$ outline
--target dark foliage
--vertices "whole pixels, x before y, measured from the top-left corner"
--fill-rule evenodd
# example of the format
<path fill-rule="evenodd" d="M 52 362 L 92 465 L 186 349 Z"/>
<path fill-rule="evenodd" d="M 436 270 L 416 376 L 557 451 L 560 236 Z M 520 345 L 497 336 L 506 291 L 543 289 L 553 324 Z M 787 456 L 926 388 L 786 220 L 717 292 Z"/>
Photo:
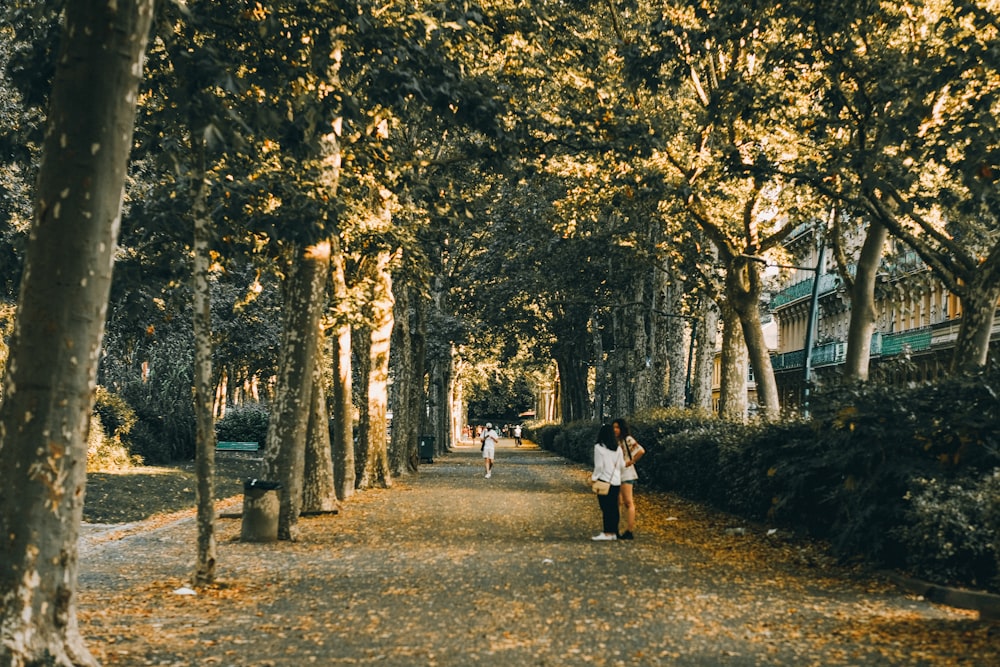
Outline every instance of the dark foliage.
<path fill-rule="evenodd" d="M 216 433 L 218 441 L 258 442 L 262 449 L 266 439 L 269 421 L 269 414 L 265 407 L 258 404 L 246 404 L 228 408 L 223 418 L 216 423 Z"/>
<path fill-rule="evenodd" d="M 829 541 L 836 553 L 845 558 L 862 557 L 881 566 L 903 568 L 935 582 L 1000 589 L 1000 450 L 998 446 L 1000 372 L 993 371 L 975 376 L 950 379 L 930 387 L 904 388 L 873 385 L 832 387 L 816 395 L 812 420 L 771 424 L 738 425 L 679 411 L 667 411 L 632 421 L 632 432 L 648 451 L 638 467 L 644 483 L 719 507 L 755 521 L 765 521 Z M 596 424 L 576 423 L 564 427 L 544 426 L 528 435 L 544 447 L 586 464 L 591 462 Z"/>

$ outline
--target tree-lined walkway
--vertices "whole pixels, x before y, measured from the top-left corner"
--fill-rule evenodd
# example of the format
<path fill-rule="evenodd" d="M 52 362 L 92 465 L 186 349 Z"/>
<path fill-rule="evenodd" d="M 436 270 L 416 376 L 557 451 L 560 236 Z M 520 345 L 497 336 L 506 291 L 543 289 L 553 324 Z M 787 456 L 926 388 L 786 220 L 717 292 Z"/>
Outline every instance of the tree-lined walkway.
<path fill-rule="evenodd" d="M 882 582 L 831 564 L 818 550 L 769 537 L 751 526 L 741 535 L 738 521 L 664 494 L 639 491 L 639 529 L 634 542 L 594 543 L 589 539 L 601 526 L 596 502 L 586 489 L 587 469 L 529 445 L 515 450 L 512 440 L 503 440 L 492 479 L 485 480 L 478 447 L 461 447 L 387 490 L 363 492 L 349 502 L 341 515 L 302 519 L 302 540 L 268 545 L 238 543 L 239 520 L 220 520 L 219 586 L 193 596 L 174 593 L 188 581 L 194 556 L 195 522 L 187 519 L 111 540 L 90 538 L 81 545 L 80 603 L 82 632 L 105 665 L 194 665 L 283 666 L 360 664 L 411 665 L 982 665 L 1000 664 L 1000 627 L 977 621 L 973 614 L 941 608 L 903 595 Z"/>

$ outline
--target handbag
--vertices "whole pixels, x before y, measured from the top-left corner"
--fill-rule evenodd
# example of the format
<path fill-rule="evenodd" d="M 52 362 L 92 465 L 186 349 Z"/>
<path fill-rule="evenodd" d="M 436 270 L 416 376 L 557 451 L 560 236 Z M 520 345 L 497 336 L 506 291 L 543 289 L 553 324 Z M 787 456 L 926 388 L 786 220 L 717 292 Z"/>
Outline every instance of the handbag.
<path fill-rule="evenodd" d="M 610 488 L 610 482 L 605 481 L 601 480 L 597 480 L 592 482 L 592 491 L 598 495 L 608 495 Z"/>

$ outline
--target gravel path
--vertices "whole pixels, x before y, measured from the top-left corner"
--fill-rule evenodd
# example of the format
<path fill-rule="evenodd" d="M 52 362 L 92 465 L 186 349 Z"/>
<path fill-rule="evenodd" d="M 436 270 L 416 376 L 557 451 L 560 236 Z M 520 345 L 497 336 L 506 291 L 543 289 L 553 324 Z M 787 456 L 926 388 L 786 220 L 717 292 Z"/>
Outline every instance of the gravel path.
<path fill-rule="evenodd" d="M 588 470 L 530 445 L 515 450 L 506 439 L 499 448 L 493 478 L 484 479 L 478 447 L 458 448 L 388 489 L 363 492 L 347 502 L 341 515 L 303 519 L 300 542 L 263 545 L 239 543 L 239 520 L 219 520 L 218 585 L 193 596 L 174 592 L 185 585 L 194 554 L 194 522 L 186 518 L 146 529 L 90 533 L 81 543 L 80 624 L 93 652 L 106 665 L 192 665 L 277 666 L 377 664 L 398 666 L 533 665 L 1000 665 L 1000 626 L 978 621 L 974 614 L 939 607 L 902 594 L 879 579 L 834 565 L 816 548 L 765 535 L 763 528 L 750 526 L 740 535 L 741 522 L 668 495 L 638 490 L 639 520 L 636 541 L 595 543 L 588 539 L 601 528 L 597 502 L 587 489 Z"/>

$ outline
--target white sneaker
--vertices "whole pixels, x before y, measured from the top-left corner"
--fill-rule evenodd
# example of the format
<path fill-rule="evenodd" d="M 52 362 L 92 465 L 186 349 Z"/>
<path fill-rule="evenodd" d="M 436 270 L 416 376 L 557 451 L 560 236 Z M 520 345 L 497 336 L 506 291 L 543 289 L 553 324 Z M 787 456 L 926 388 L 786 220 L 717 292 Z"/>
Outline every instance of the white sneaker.
<path fill-rule="evenodd" d="M 487 479 L 491 478 L 491 472 L 487 472 L 485 475 L 486 480 Z"/>
<path fill-rule="evenodd" d="M 592 541 L 613 541 L 617 540 L 617 536 L 613 534 L 600 533 L 592 537 Z"/>

